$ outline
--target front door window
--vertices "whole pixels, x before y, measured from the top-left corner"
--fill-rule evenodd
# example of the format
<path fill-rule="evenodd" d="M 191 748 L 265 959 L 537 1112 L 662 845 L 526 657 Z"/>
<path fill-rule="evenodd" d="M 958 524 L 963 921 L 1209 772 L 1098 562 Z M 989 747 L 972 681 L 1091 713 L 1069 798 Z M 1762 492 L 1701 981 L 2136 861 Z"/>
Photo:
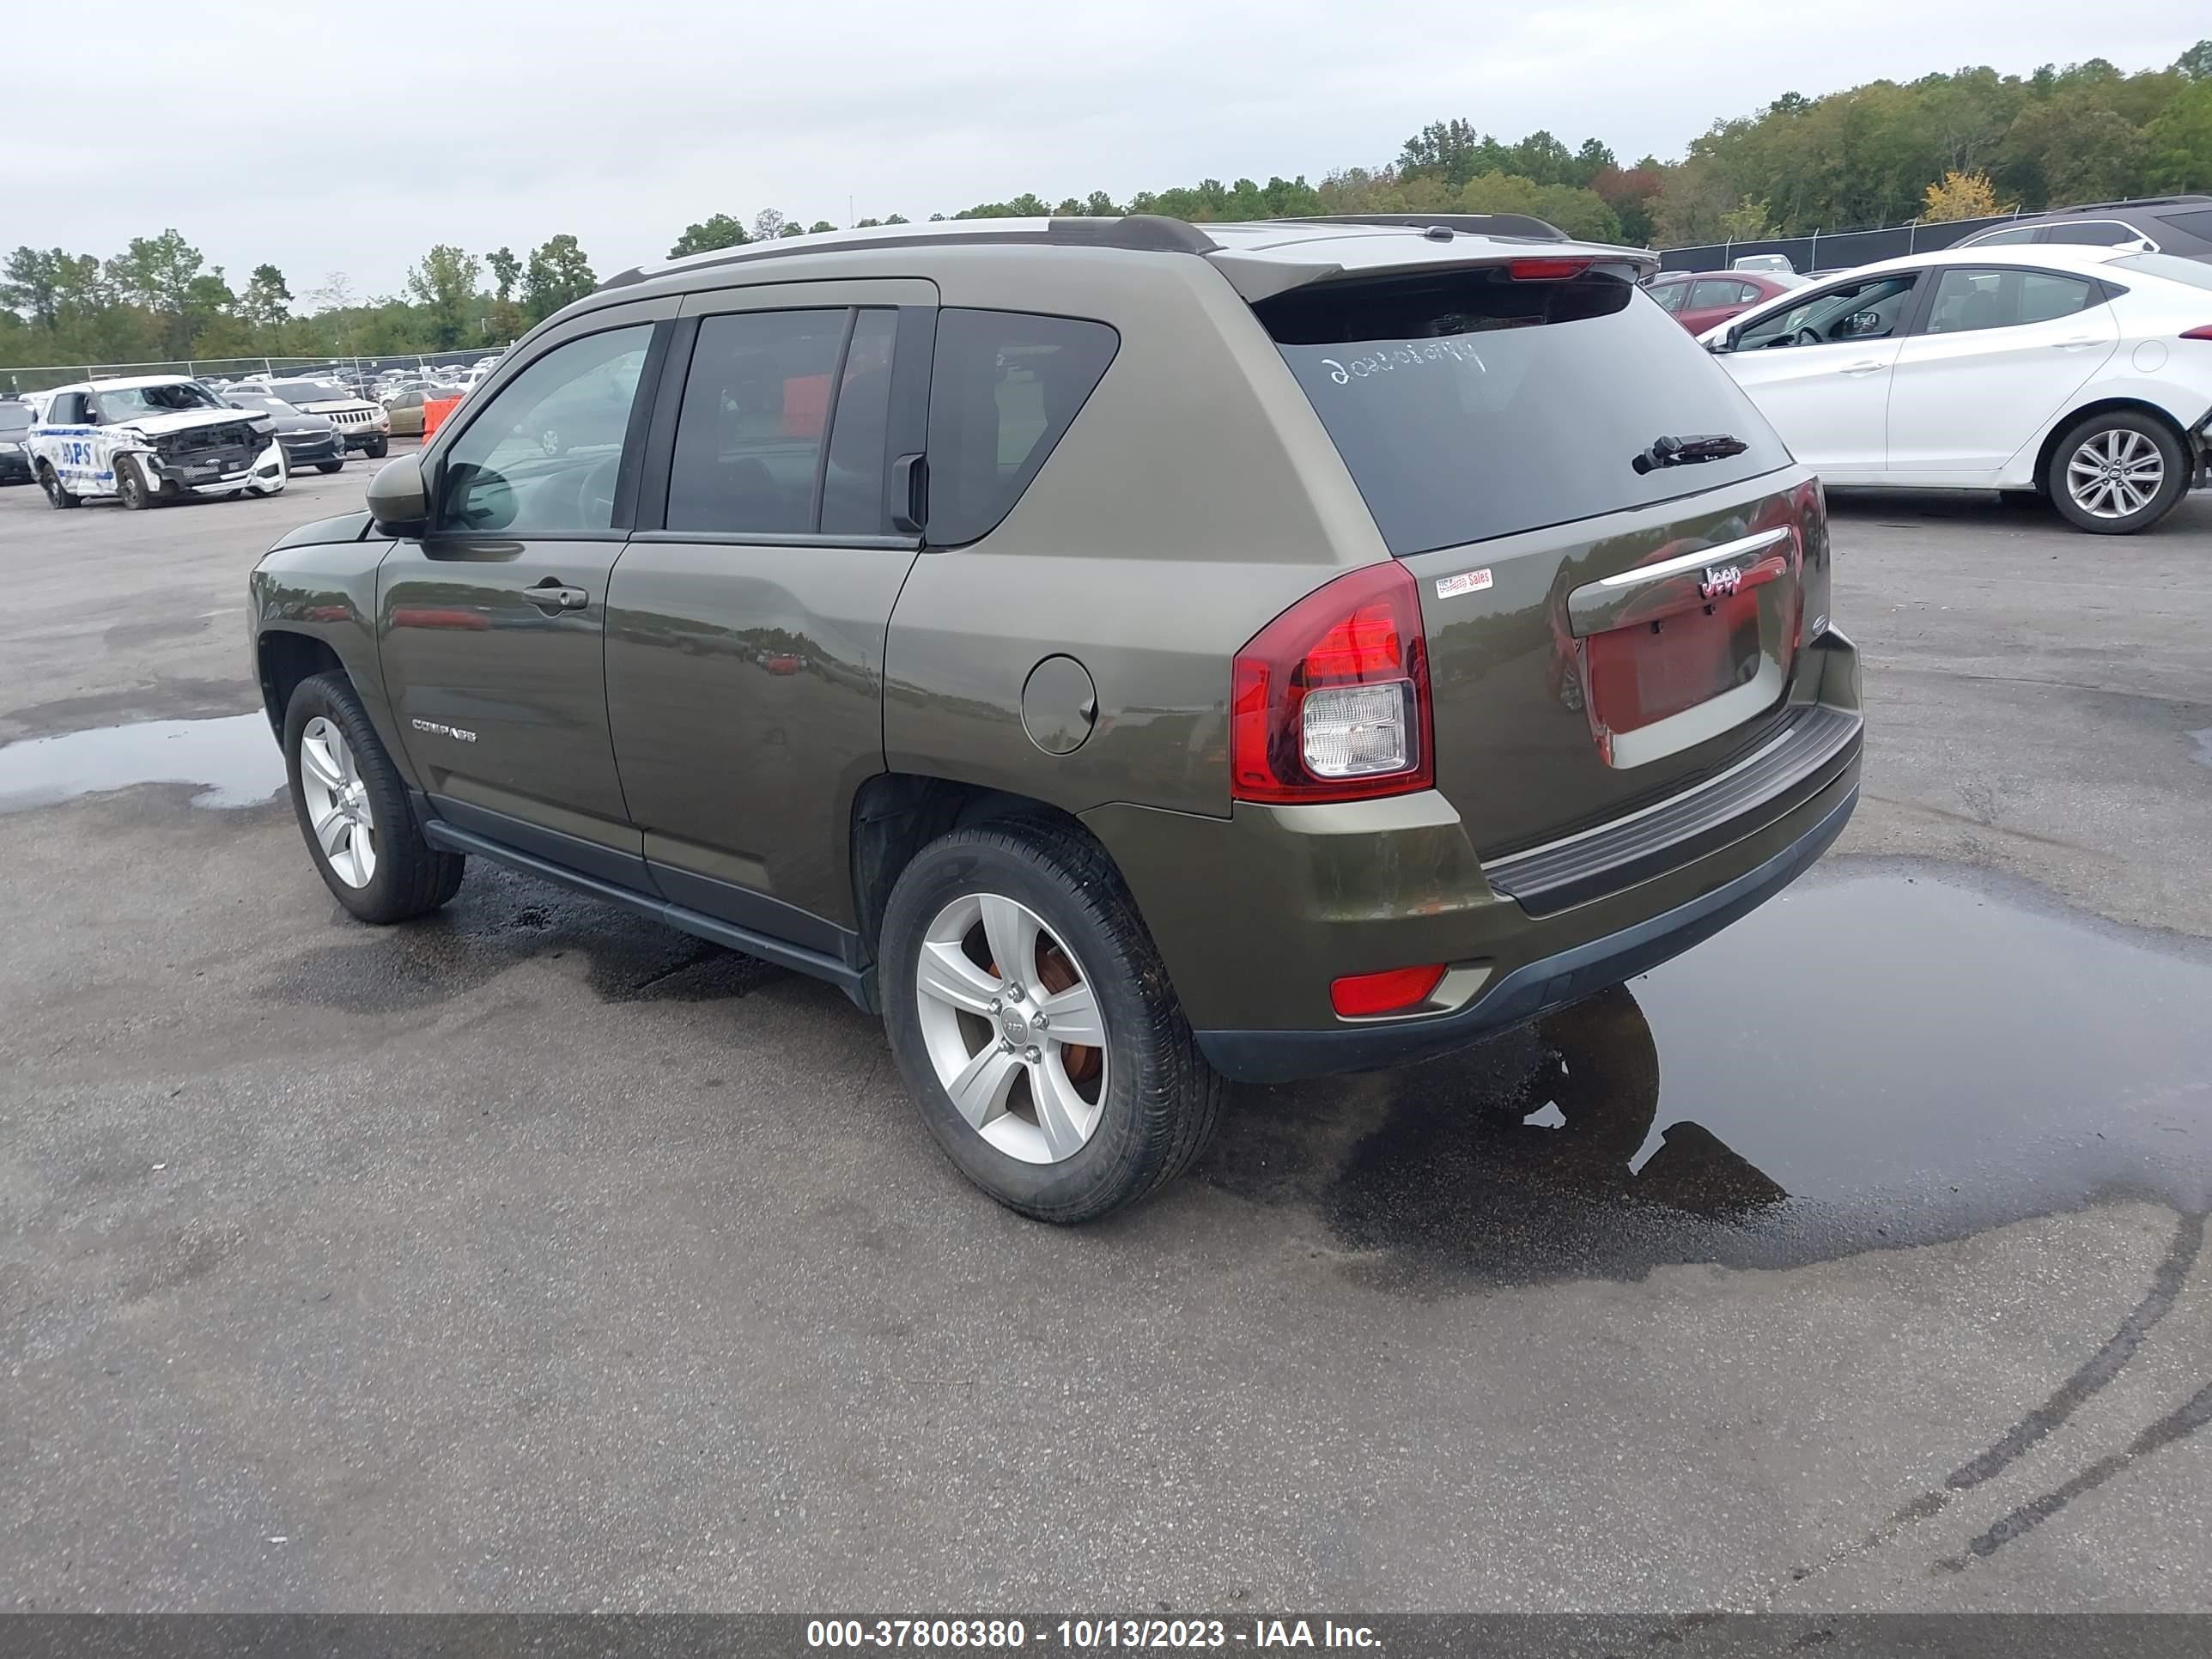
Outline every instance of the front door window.
<path fill-rule="evenodd" d="M 641 324 L 574 339 L 544 354 L 508 383 L 474 418 L 447 452 L 435 529 L 443 533 L 520 535 L 608 532 L 611 527 L 617 475 L 653 328 Z"/>

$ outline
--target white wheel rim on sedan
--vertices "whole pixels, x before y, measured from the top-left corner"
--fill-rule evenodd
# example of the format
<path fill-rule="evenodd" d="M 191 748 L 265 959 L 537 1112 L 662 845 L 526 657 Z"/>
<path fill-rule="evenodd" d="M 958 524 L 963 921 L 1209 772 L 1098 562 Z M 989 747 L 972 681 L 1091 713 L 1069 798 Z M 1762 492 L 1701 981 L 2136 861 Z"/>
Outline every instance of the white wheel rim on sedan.
<path fill-rule="evenodd" d="M 374 877 L 377 861 L 374 817 L 366 787 L 342 731 L 326 717 L 315 717 L 302 730 L 300 746 L 300 781 L 313 835 L 334 873 L 350 888 L 365 888 Z"/>
<path fill-rule="evenodd" d="M 963 1118 L 994 1148 L 1022 1162 L 1049 1165 L 1072 1158 L 1091 1140 L 1102 1117 L 1108 1079 L 1107 1039 L 1093 982 L 1071 951 L 1027 908 L 1003 896 L 977 893 L 953 900 L 928 925 L 915 967 L 915 993 L 923 1042 L 937 1077 Z"/>
<path fill-rule="evenodd" d="M 2067 465 L 2067 486 L 2073 501 L 2086 513 L 2100 519 L 2122 519 L 2142 511 L 2157 497 L 2165 478 L 2164 459 L 2157 444 L 2142 432 L 2128 428 L 2113 428 L 2094 434 L 2075 449 Z"/>

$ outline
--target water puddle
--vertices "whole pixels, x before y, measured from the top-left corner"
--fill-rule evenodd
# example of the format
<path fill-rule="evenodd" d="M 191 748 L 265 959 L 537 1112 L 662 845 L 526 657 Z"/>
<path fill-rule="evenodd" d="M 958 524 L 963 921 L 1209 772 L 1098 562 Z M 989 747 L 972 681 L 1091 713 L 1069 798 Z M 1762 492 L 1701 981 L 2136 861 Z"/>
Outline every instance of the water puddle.
<path fill-rule="evenodd" d="M 2201 1212 L 2212 1198 L 2212 954 L 2177 948 L 1929 874 L 1847 866 L 1812 878 L 1731 928 L 1632 985 L 1460 1055 L 1377 1076 L 1237 1091 L 1201 1177 L 1261 1200 L 1315 1204 L 1343 1243 L 1400 1268 L 1510 1279 L 1597 1273 L 1632 1274 L 1668 1261 L 1779 1267 L 1868 1248 L 1941 1239 L 2124 1193 Z"/>
<path fill-rule="evenodd" d="M 263 714 L 257 712 L 223 718 L 137 722 L 0 745 L 0 811 L 47 805 L 81 796 L 150 783 L 183 783 L 200 786 L 192 804 L 217 809 L 257 805 L 287 786 L 283 758 Z"/>

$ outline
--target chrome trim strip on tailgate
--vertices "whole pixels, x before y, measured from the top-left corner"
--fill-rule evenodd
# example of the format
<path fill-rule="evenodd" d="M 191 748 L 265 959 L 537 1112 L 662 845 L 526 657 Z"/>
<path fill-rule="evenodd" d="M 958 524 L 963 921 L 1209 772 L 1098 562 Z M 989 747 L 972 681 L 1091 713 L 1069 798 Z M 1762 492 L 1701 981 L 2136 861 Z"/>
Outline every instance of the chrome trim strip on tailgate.
<path fill-rule="evenodd" d="M 1728 543 L 1674 557 L 1651 565 L 1638 567 L 1598 579 L 1597 586 L 1606 588 L 1620 588 L 1659 580 L 1765 549 L 1788 538 L 1792 532 L 1788 526 L 1778 526 Z"/>
<path fill-rule="evenodd" d="M 1513 898 L 1533 915 L 1549 915 L 1627 886 L 1656 871 L 1651 866 L 1670 849 L 1743 815 L 1822 770 L 1856 741 L 1863 724 L 1859 713 L 1815 703 L 1806 708 L 1782 733 L 1733 767 L 1676 796 L 1586 831 L 1486 863 L 1485 876 L 1494 890 Z"/>

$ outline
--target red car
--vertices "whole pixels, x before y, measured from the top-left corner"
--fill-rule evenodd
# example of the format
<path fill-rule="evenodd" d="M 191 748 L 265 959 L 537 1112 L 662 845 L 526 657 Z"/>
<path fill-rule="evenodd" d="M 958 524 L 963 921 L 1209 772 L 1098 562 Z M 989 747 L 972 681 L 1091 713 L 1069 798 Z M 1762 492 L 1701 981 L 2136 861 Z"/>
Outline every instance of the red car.
<path fill-rule="evenodd" d="M 1804 278 L 1781 277 L 1771 273 L 1751 271 L 1718 271 L 1711 272 L 1661 272 L 1644 285 L 1654 299 L 1691 332 L 1697 334 L 1767 299 L 1803 284 Z"/>

